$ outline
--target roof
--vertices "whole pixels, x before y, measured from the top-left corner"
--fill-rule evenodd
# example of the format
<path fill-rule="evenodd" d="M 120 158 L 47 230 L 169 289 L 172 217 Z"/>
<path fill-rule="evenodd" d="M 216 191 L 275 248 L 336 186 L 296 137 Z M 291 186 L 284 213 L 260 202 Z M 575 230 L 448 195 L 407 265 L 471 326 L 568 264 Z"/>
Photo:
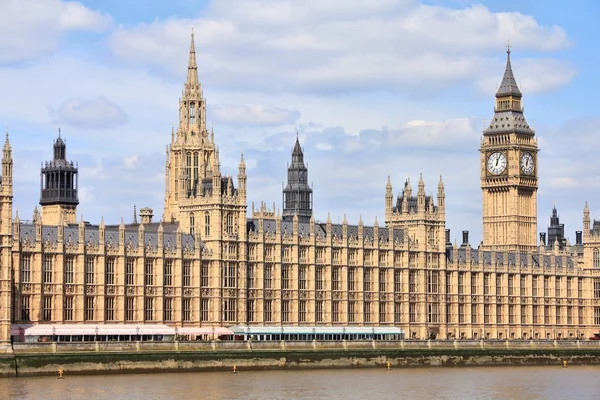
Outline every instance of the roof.
<path fill-rule="evenodd" d="M 507 51 L 507 58 L 505 70 L 502 81 L 496 93 L 496 97 L 502 97 L 511 95 L 519 97 L 522 96 L 521 92 L 519 89 L 516 81 L 513 74 L 510 57 L 510 47 Z"/>
<path fill-rule="evenodd" d="M 163 244 L 165 249 L 175 249 L 176 245 L 178 223 L 163 223 Z M 158 249 L 158 228 L 161 223 L 152 223 L 148 224 L 144 224 L 144 247 L 149 247 L 154 249 Z M 125 241 L 124 245 L 139 246 L 139 225 L 134 224 L 132 225 L 125 225 Z M 79 225 L 75 224 L 71 224 L 64 227 L 63 238 L 63 243 L 79 244 Z M 19 239 L 21 241 L 35 242 L 36 236 L 36 228 L 35 224 L 29 223 L 21 223 Z M 105 228 L 105 244 L 109 246 L 119 246 L 119 225 L 107 225 Z M 99 245 L 99 225 L 85 225 L 84 232 L 84 240 L 86 244 Z M 42 226 L 42 240 L 47 241 L 53 244 L 57 244 L 58 240 L 58 226 L 45 226 Z M 194 250 L 195 244 L 195 239 L 193 235 L 182 233 L 182 248 L 190 250 Z"/>
<path fill-rule="evenodd" d="M 504 110 L 500 111 L 496 111 L 493 118 L 492 118 L 488 127 L 484 132 L 484 134 L 490 134 L 512 132 L 530 135 L 534 135 L 534 131 L 529 126 L 524 116 L 523 112 L 512 110 Z"/>
<path fill-rule="evenodd" d="M 271 219 L 263 219 L 263 227 L 266 233 L 276 234 L 276 221 Z M 310 237 L 310 223 L 302 222 L 298 222 L 299 237 Z M 315 235 L 321 238 L 325 238 L 327 231 L 327 224 L 323 223 L 315 223 Z M 293 234 L 293 221 L 282 221 L 280 230 L 282 234 L 286 233 Z M 332 236 L 340 238 L 343 236 L 343 224 L 331 224 Z M 363 226 L 363 238 L 374 240 L 374 227 L 370 226 Z M 247 219 L 247 226 L 248 232 L 254 232 L 258 231 L 258 220 L 254 219 Z M 390 229 L 386 227 L 379 227 L 379 240 L 385 241 L 389 240 L 389 235 Z M 358 225 L 347 225 L 347 231 L 348 237 L 358 238 Z M 394 228 L 394 241 L 403 242 L 404 238 L 404 231 L 400 228 Z"/>
<path fill-rule="evenodd" d="M 37 324 L 24 329 L 24 336 L 75 335 L 175 335 L 175 329 L 162 324 Z"/>

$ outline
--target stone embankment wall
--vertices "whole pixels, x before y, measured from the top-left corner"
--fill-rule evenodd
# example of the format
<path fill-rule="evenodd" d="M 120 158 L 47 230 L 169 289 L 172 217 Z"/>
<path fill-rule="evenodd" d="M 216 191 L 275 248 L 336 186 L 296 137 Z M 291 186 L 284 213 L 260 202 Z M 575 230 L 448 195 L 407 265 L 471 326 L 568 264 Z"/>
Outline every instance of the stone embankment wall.
<path fill-rule="evenodd" d="M 235 366 L 238 370 L 378 367 L 382 368 L 393 367 L 531 365 L 562 365 L 565 360 L 569 364 L 600 364 L 600 342 L 588 341 L 407 341 L 382 342 L 360 341 L 314 342 L 112 342 L 74 343 L 16 343 L 13 347 L 13 354 L 0 357 L 0 376 L 16 376 L 57 375 L 60 369 L 65 375 L 82 374 L 200 371 L 230 371 Z"/>

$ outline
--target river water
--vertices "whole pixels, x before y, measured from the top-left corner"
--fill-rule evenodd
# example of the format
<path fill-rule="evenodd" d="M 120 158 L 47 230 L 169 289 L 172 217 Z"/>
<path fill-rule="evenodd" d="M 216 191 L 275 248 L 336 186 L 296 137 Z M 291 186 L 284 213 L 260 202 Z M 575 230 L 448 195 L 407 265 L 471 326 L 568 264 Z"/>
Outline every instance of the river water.
<path fill-rule="evenodd" d="M 390 371 L 383 369 L 315 370 L 291 371 L 240 371 L 236 375 L 226 372 L 69 376 L 62 380 L 50 377 L 12 378 L 0 379 L 0 399 L 63 400 L 81 399 L 90 400 L 184 400 L 207 399 L 215 400 L 328 399 L 394 400 L 465 399 L 516 399 L 523 400 L 554 399 L 559 400 L 600 399 L 600 366 L 574 366 L 564 369 L 560 366 L 538 367 L 423 368 L 397 368 Z"/>

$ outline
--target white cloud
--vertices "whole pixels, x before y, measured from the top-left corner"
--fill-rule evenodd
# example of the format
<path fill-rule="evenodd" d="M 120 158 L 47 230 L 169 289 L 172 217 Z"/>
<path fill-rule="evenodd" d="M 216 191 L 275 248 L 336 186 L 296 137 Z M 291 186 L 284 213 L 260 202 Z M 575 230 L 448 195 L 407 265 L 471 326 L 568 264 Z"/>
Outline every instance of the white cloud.
<path fill-rule="evenodd" d="M 400 129 L 389 131 L 390 138 L 390 142 L 396 145 L 412 146 L 426 146 L 434 148 L 436 147 L 457 146 L 469 141 L 473 142 L 477 140 L 478 136 L 475 126 L 476 122 L 474 118 L 459 118 L 446 121 L 432 121 L 416 120 L 410 121 L 405 124 Z"/>
<path fill-rule="evenodd" d="M 57 49 L 62 36 L 69 31 L 78 31 L 99 32 L 108 29 L 112 23 L 111 17 L 88 8 L 77 2 L 67 2 L 60 0 L 5 0 L 0 2 L 0 14 L 2 21 L 0 25 L 0 63 L 25 61 L 35 59 Z"/>
<path fill-rule="evenodd" d="M 577 73 L 575 67 L 569 62 L 546 58 L 540 58 L 536 59 L 528 58 L 523 58 L 510 61 L 517 81 L 521 91 L 527 94 L 548 92 L 564 86 L 571 82 Z M 478 87 L 481 92 L 489 95 L 494 93 L 502 77 L 498 75 L 484 78 L 478 81 Z M 500 61 L 494 69 L 495 71 L 500 69 Z"/>
<path fill-rule="evenodd" d="M 209 117 L 216 122 L 220 122 L 226 125 L 235 126 L 277 126 L 290 124 L 294 124 L 301 116 L 300 111 L 276 107 L 270 107 L 258 105 L 241 104 L 243 105 L 217 105 L 208 107 L 208 111 Z"/>
<path fill-rule="evenodd" d="M 319 150 L 324 151 L 332 150 L 333 148 L 333 146 L 331 144 L 327 143 L 316 143 L 315 147 Z"/>
<path fill-rule="evenodd" d="M 111 47 L 116 55 L 129 62 L 157 67 L 182 74 L 191 27 L 196 27 L 200 71 L 216 87 L 266 91 L 278 93 L 287 91 L 321 93 L 382 90 L 387 91 L 406 91 L 413 94 L 436 92 L 459 82 L 488 82 L 490 78 L 497 79 L 499 62 L 506 39 L 510 36 L 517 50 L 554 51 L 570 46 L 563 29 L 556 26 L 542 26 L 532 17 L 515 12 L 494 13 L 482 5 L 456 9 L 418 4 L 414 1 L 398 2 L 389 0 L 340 2 L 324 5 L 315 0 L 213 0 L 203 19 L 170 18 L 132 27 L 122 27 L 112 36 Z M 558 87 L 573 76 L 572 69 L 558 60 L 537 60 L 528 82 L 533 91 Z M 555 75 L 568 69 L 561 80 Z M 497 51 L 493 57 L 489 57 L 489 50 Z M 558 65 L 558 72 L 549 67 Z"/>
<path fill-rule="evenodd" d="M 90 99 L 74 98 L 68 100 L 63 103 L 55 110 L 50 107 L 49 111 L 55 124 L 65 124 L 76 128 L 89 129 L 110 129 L 127 123 L 127 115 L 123 109 L 103 96 Z"/>

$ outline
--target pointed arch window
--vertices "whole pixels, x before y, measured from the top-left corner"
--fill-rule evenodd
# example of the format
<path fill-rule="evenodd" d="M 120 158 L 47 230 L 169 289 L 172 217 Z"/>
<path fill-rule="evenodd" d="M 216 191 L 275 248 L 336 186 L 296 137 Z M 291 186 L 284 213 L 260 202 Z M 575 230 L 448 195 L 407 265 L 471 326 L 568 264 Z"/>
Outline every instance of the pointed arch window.
<path fill-rule="evenodd" d="M 600 268 L 600 252 L 598 248 L 595 248 L 593 252 L 593 267 L 596 268 Z"/>
<path fill-rule="evenodd" d="M 188 197 L 191 193 L 191 182 L 192 174 L 191 170 L 192 166 L 192 156 L 191 152 L 187 152 L 186 155 L 186 190 L 188 193 Z"/>
<path fill-rule="evenodd" d="M 189 121 L 190 125 L 194 125 L 195 123 L 196 114 L 195 103 L 190 103 L 190 111 L 189 116 L 190 114 Z M 193 131 L 192 132 L 193 134 Z"/>
<path fill-rule="evenodd" d="M 198 171 L 199 163 L 199 157 L 198 152 L 194 152 L 193 163 L 193 185 L 196 186 L 198 185 L 199 177 Z"/>
<path fill-rule="evenodd" d="M 209 212 L 205 212 L 204 215 L 205 232 L 204 236 L 207 237 L 211 236 L 210 235 L 210 216 Z"/>
<path fill-rule="evenodd" d="M 195 217 L 193 213 L 190 213 L 189 219 L 190 225 L 190 234 L 193 235 L 195 234 Z"/>

